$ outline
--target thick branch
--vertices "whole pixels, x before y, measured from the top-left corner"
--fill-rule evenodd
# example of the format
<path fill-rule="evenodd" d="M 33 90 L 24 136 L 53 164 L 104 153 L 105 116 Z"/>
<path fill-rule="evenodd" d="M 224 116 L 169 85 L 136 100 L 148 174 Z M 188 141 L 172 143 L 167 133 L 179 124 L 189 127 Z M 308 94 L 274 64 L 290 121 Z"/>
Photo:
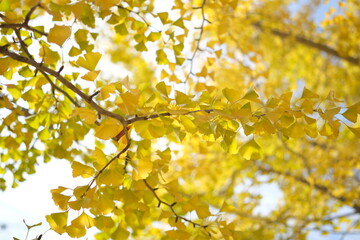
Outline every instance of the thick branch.
<path fill-rule="evenodd" d="M 277 29 L 270 29 L 270 32 L 275 35 L 282 38 L 287 38 L 294 37 L 295 41 L 299 43 L 309 47 L 314 48 L 320 51 L 322 51 L 330 55 L 341 59 L 348 62 L 349 63 L 359 66 L 360 62 L 359 58 L 350 56 L 345 56 L 341 54 L 336 50 L 332 48 L 327 45 L 308 39 L 300 35 L 293 35 L 292 33 L 288 32 L 281 31 Z M 261 23 L 255 23 L 252 25 L 263 31 L 266 30 Z"/>
<path fill-rule="evenodd" d="M 34 32 L 44 36 L 47 36 L 47 33 L 41 31 L 28 25 L 29 22 L 32 14 L 38 6 L 39 8 L 41 3 L 34 5 L 30 10 L 25 17 L 25 19 L 23 23 L 18 24 L 14 24 L 10 23 L 0 24 L 0 28 L 8 28 L 17 29 L 24 28 L 26 29 Z M 7 21 L 4 18 L 5 22 Z M 6 18 L 5 15 L 4 17 Z"/>
<path fill-rule="evenodd" d="M 106 110 L 93 101 L 91 97 L 87 95 L 66 79 L 58 72 L 55 71 L 35 61 L 35 60 L 24 57 L 14 52 L 8 50 L 6 46 L 1 46 L 0 49 L 0 53 L 20 62 L 22 62 L 30 65 L 34 67 L 40 71 L 42 71 L 56 78 L 57 79 L 68 88 L 74 92 L 95 109 L 98 113 L 119 120 L 123 125 L 127 125 L 125 119 L 121 116 L 112 112 Z"/>

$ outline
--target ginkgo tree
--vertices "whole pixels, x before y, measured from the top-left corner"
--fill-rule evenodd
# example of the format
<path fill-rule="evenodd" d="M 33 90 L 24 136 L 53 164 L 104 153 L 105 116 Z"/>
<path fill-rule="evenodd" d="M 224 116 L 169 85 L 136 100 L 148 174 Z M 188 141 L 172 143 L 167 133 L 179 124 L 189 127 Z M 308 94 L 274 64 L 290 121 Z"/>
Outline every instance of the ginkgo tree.
<path fill-rule="evenodd" d="M 360 154 L 359 146 L 360 128 L 359 80 L 360 76 L 360 6 L 357 0 L 339 1 L 306 1 L 176 0 L 172 1 L 158 0 L 0 0 L 0 43 L 1 105 L 0 147 L 1 151 L 0 186 L 3 191 L 24 181 L 27 174 L 35 174 L 37 164 L 57 159 L 70 162 L 73 177 L 88 179 L 88 184 L 71 188 L 63 185 L 51 191 L 53 200 L 60 210 L 45 217 L 54 232 L 76 238 L 84 236 L 89 228 L 99 229 L 94 239 L 305 239 L 310 231 L 346 234 L 359 232 Z M 265 212 L 260 211 L 263 195 L 257 190 L 274 183 L 283 192 L 275 208 Z M 12 174 L 12 182 L 5 181 L 4 173 Z"/>

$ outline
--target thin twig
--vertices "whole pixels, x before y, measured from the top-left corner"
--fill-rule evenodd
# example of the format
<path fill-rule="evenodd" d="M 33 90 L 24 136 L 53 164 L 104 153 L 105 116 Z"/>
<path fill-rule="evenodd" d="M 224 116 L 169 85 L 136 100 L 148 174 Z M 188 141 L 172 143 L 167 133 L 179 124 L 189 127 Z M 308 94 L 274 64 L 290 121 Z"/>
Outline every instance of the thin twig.
<path fill-rule="evenodd" d="M 215 109 L 207 109 L 203 110 L 199 110 L 189 111 L 184 113 L 176 114 L 172 114 L 168 112 L 156 114 L 154 114 L 146 116 L 136 116 L 127 120 L 126 121 L 127 124 L 130 124 L 135 122 L 140 121 L 151 119 L 168 116 L 186 115 L 192 114 L 194 113 L 203 112 L 210 113 L 215 111 Z"/>
<path fill-rule="evenodd" d="M 201 9 L 202 22 L 201 23 L 200 27 L 196 28 L 200 30 L 198 38 L 194 40 L 197 42 L 196 47 L 192 55 L 192 57 L 187 61 L 190 61 L 190 65 L 189 72 L 186 77 L 184 81 L 185 84 L 191 75 L 194 75 L 193 71 L 194 61 L 195 58 L 198 51 L 201 51 L 200 46 L 200 42 L 203 34 L 205 22 L 210 22 L 206 19 L 205 14 L 205 12 L 204 7 L 206 3 L 206 0 L 203 0 L 203 1 L 200 7 L 195 7 L 192 9 Z"/>
<path fill-rule="evenodd" d="M 109 165 L 113 162 L 120 157 L 120 155 L 126 152 L 130 146 L 130 140 L 129 140 L 124 148 L 110 160 L 102 167 L 92 179 L 89 183 L 87 188 L 85 192 L 83 193 L 81 197 L 83 197 L 86 193 L 91 187 L 92 185 L 95 181 Z"/>
<path fill-rule="evenodd" d="M 150 186 L 150 184 L 145 180 L 147 179 L 143 179 L 143 181 L 148 189 L 152 192 L 154 196 L 158 201 L 158 205 L 160 208 L 161 204 L 162 204 L 170 208 L 176 219 L 180 219 L 191 224 L 195 227 L 197 226 L 198 227 L 202 228 L 206 231 L 209 236 L 211 236 L 211 233 L 207 230 L 208 226 L 209 225 L 205 225 L 197 223 L 191 220 L 179 215 L 175 210 L 174 207 L 176 204 L 176 202 L 172 203 L 171 204 L 166 202 L 160 198 L 156 191 L 159 188 L 154 188 Z"/>

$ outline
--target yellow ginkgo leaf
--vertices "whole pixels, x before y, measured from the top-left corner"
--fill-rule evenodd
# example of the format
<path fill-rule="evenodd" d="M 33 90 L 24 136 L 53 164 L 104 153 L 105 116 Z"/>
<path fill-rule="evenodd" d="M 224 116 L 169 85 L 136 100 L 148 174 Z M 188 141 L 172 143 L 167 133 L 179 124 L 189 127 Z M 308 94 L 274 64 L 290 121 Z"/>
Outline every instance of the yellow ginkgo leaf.
<path fill-rule="evenodd" d="M 348 126 L 349 130 L 355 134 L 355 136 L 359 137 L 360 139 L 360 127 L 354 128 Z"/>
<path fill-rule="evenodd" d="M 101 124 L 101 125 L 95 128 L 95 136 L 101 139 L 106 140 L 110 139 L 114 137 L 123 129 L 123 125 L 118 121 L 116 119 L 110 118 L 106 118 Z"/>
<path fill-rule="evenodd" d="M 75 226 L 72 224 L 70 225 L 66 228 L 66 231 L 71 238 L 79 238 L 85 235 L 86 233 L 86 229 L 83 227 L 79 227 Z"/>
<path fill-rule="evenodd" d="M 175 90 L 176 95 L 175 97 L 176 103 L 180 105 L 183 104 L 187 104 L 191 102 L 191 100 L 189 96 L 179 91 Z"/>
<path fill-rule="evenodd" d="M 231 103 L 232 103 L 238 100 L 239 98 L 240 100 L 240 93 L 241 95 L 240 91 L 233 89 L 226 88 L 222 90 L 223 94 L 227 100 Z"/>
<path fill-rule="evenodd" d="M 320 96 L 315 93 L 311 91 L 305 87 L 304 86 L 303 92 L 301 98 L 320 98 L 318 97 Z"/>
<path fill-rule="evenodd" d="M 115 240 L 124 240 L 128 239 L 128 238 L 130 234 L 126 229 L 120 226 L 118 226 L 118 229 L 117 227 L 116 231 L 111 234 L 111 238 Z"/>
<path fill-rule="evenodd" d="M 81 108 L 77 108 L 73 110 L 72 116 L 77 116 L 77 115 L 84 121 L 89 124 L 93 124 L 96 121 L 97 117 L 96 111 L 92 110 L 93 109 Z"/>
<path fill-rule="evenodd" d="M 133 179 L 136 180 L 146 179 L 148 177 L 152 170 L 153 165 L 150 159 L 140 159 L 138 165 L 137 173 L 134 169 Z"/>
<path fill-rule="evenodd" d="M 303 137 L 305 133 L 304 126 L 305 125 L 300 124 L 295 121 L 288 128 L 284 130 L 284 134 L 292 138 L 299 138 Z"/>
<path fill-rule="evenodd" d="M 68 215 L 68 212 L 62 212 L 58 213 L 54 213 L 46 216 L 46 219 L 50 226 L 52 230 L 53 230 L 59 234 L 61 234 L 65 232 L 66 231 L 66 227 Z"/>
<path fill-rule="evenodd" d="M 97 7 L 98 5 L 100 9 L 103 10 L 107 10 L 114 6 L 116 6 L 119 2 L 121 0 L 95 0 L 95 2 L 94 2 Z"/>
<path fill-rule="evenodd" d="M 71 197 L 69 196 L 64 195 L 59 193 L 53 192 L 52 194 L 52 198 L 55 204 L 55 205 L 59 206 L 60 209 L 65 211 L 66 209 L 67 211 L 68 205 L 68 201 L 69 201 Z"/>
<path fill-rule="evenodd" d="M 180 120 L 186 131 L 191 133 L 195 133 L 197 131 L 197 127 L 196 126 L 193 122 L 188 116 L 182 115 L 181 117 L 180 115 Z"/>
<path fill-rule="evenodd" d="M 241 147 L 239 150 L 239 152 L 244 158 L 248 160 L 259 159 L 261 156 L 261 148 L 254 139 L 253 139 L 249 141 L 242 146 Z"/>
<path fill-rule="evenodd" d="M 102 87 L 100 91 L 102 99 L 106 99 L 111 96 L 109 95 L 115 93 L 116 89 L 116 84 L 112 83 L 113 84 L 110 84 L 106 86 Z"/>
<path fill-rule="evenodd" d="M 95 70 L 96 66 L 102 55 L 100 53 L 96 52 L 88 52 L 83 56 L 78 58 L 78 59 L 76 62 L 76 64 L 90 71 L 91 71 Z"/>
<path fill-rule="evenodd" d="M 93 70 L 95 71 L 91 71 L 87 73 L 81 77 L 83 80 L 92 81 L 94 81 L 100 72 L 101 71 L 97 71 Z"/>
<path fill-rule="evenodd" d="M 89 228 L 93 226 L 95 226 L 95 219 L 91 217 L 84 212 L 82 214 L 73 220 L 71 221 L 71 225 L 78 228 Z"/>
<path fill-rule="evenodd" d="M 246 99 L 254 102 L 261 103 L 260 98 L 259 100 L 259 95 L 257 93 L 254 89 L 250 89 L 245 95 L 242 99 Z"/>
<path fill-rule="evenodd" d="M 74 161 L 71 166 L 72 168 L 72 173 L 73 177 L 82 176 L 80 177 L 87 178 L 92 177 L 94 175 L 95 171 L 93 168 L 86 165 L 80 163 L 76 161 Z"/>
<path fill-rule="evenodd" d="M 47 38 L 49 42 L 55 43 L 59 45 L 60 46 L 62 46 L 65 41 L 70 37 L 71 33 L 71 28 L 68 26 L 61 26 L 55 25 L 49 32 Z"/>

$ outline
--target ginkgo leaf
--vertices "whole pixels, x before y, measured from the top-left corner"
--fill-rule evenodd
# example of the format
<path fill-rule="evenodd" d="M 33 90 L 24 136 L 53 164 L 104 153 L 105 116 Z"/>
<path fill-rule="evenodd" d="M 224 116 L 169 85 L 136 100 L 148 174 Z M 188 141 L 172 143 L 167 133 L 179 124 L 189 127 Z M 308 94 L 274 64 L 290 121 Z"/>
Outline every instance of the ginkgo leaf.
<path fill-rule="evenodd" d="M 139 159 L 139 161 L 137 171 L 133 172 L 135 173 L 133 176 L 134 180 L 137 180 L 146 179 L 152 171 L 153 164 L 150 159 Z"/>
<path fill-rule="evenodd" d="M 189 239 L 191 236 L 191 234 L 186 231 L 182 230 L 169 230 L 165 232 L 167 236 L 171 239 Z"/>
<path fill-rule="evenodd" d="M 96 52 L 88 52 L 83 56 L 79 57 L 77 61 L 76 60 L 76 64 L 90 71 L 91 71 L 95 70 L 96 66 L 102 55 L 100 53 Z"/>
<path fill-rule="evenodd" d="M 199 205 L 195 207 L 195 210 L 198 216 L 203 219 L 208 217 L 212 215 L 211 214 L 209 210 L 209 207 L 206 205 Z"/>
<path fill-rule="evenodd" d="M 66 232 L 66 229 L 68 214 L 67 210 L 66 212 L 53 213 L 49 215 L 46 216 L 46 219 L 50 226 L 52 230 L 53 230 L 59 234 Z"/>
<path fill-rule="evenodd" d="M 102 99 L 106 99 L 111 96 L 109 95 L 115 93 L 116 89 L 116 84 L 112 83 L 113 84 L 110 84 L 106 86 L 102 87 L 100 91 Z"/>
<path fill-rule="evenodd" d="M 187 104 L 191 102 L 191 99 L 185 94 L 181 92 L 176 90 L 175 93 L 176 93 L 175 97 L 176 103 L 180 105 L 183 104 Z"/>
<path fill-rule="evenodd" d="M 73 220 L 71 221 L 71 225 L 78 228 L 89 228 L 93 226 L 95 226 L 95 219 L 91 217 L 84 212 L 82 212 L 82 214 Z"/>
<path fill-rule="evenodd" d="M 161 32 L 152 32 L 147 36 L 147 40 L 150 41 L 154 42 L 160 39 L 161 35 Z"/>
<path fill-rule="evenodd" d="M 349 107 L 348 108 L 342 115 L 347 119 L 352 122 L 354 123 L 356 122 L 358 118 L 358 114 L 360 114 L 360 102 L 357 103 Z"/>
<path fill-rule="evenodd" d="M 165 50 L 160 49 L 156 51 L 156 60 L 158 64 L 163 64 L 165 65 L 169 63 L 169 61 L 167 57 L 167 54 L 163 51 Z"/>
<path fill-rule="evenodd" d="M 233 89 L 226 88 L 222 90 L 223 94 L 230 103 L 233 103 L 240 99 L 241 94 L 240 91 Z"/>
<path fill-rule="evenodd" d="M 168 88 L 164 82 L 162 81 L 160 82 L 156 85 L 157 90 L 165 96 L 168 97 L 168 91 L 167 87 Z"/>
<path fill-rule="evenodd" d="M 136 46 L 135 44 L 135 48 L 136 50 L 141 52 L 148 51 L 148 49 L 145 44 L 144 41 L 140 41 Z"/>
<path fill-rule="evenodd" d="M 196 126 L 193 122 L 188 116 L 183 115 L 181 116 L 180 117 L 181 123 L 182 123 L 186 131 L 191 133 L 195 133 L 197 131 L 197 127 Z"/>
<path fill-rule="evenodd" d="M 65 41 L 70 37 L 71 33 L 71 27 L 67 26 L 60 26 L 56 25 L 52 28 L 51 28 L 47 36 L 48 41 L 51 42 L 58 44 L 60 46 L 62 46 Z"/>
<path fill-rule="evenodd" d="M 250 89 L 245 95 L 242 99 L 246 99 L 254 102 L 261 103 L 260 98 L 259 100 L 259 96 L 254 89 Z"/>
<path fill-rule="evenodd" d="M 116 119 L 110 118 L 106 118 L 100 125 L 95 128 L 95 136 L 101 139 L 106 140 L 110 139 L 114 137 L 123 129 L 123 125 L 118 121 Z"/>
<path fill-rule="evenodd" d="M 355 135 L 356 136 L 360 138 L 360 127 L 354 128 L 347 126 L 351 132 L 353 132 Z"/>
<path fill-rule="evenodd" d="M 85 235 L 86 234 L 86 230 L 85 227 L 79 227 L 75 226 L 72 224 L 68 226 L 67 225 L 66 230 L 67 234 L 72 238 L 79 238 Z"/>
<path fill-rule="evenodd" d="M 111 234 L 111 238 L 115 240 L 124 240 L 128 239 L 128 238 L 130 234 L 130 232 L 123 228 L 124 227 L 118 226 L 118 228 Z"/>
<path fill-rule="evenodd" d="M 166 24 L 167 22 L 168 16 L 168 12 L 161 12 L 156 14 L 158 15 L 158 16 L 163 24 Z"/>
<path fill-rule="evenodd" d="M 10 64 L 10 59 L 8 58 L 0 58 L 0 74 L 2 75 L 6 72 L 7 72 L 8 69 Z"/>
<path fill-rule="evenodd" d="M 261 158 L 262 153 L 261 152 L 261 148 L 254 139 L 252 139 L 240 147 L 239 152 L 245 159 L 250 160 L 257 159 Z"/>
<path fill-rule="evenodd" d="M 86 165 L 80 163 L 76 161 L 74 161 L 71 166 L 72 168 L 72 173 L 73 177 L 81 176 L 81 177 L 85 178 L 89 178 L 93 176 L 95 172 L 95 170 L 93 168 Z"/>
<path fill-rule="evenodd" d="M 97 6 L 99 6 L 101 10 L 107 10 L 114 6 L 115 6 L 121 1 L 119 0 L 105 0 L 107 1 L 101 0 L 95 0 L 94 4 Z"/>
<path fill-rule="evenodd" d="M 95 218 L 96 222 L 95 225 L 99 230 L 104 231 L 108 231 L 114 227 L 115 225 L 115 224 L 112 218 L 107 216 L 98 216 Z"/>
<path fill-rule="evenodd" d="M 75 108 L 72 113 L 72 116 L 78 116 L 84 121 L 89 124 L 93 124 L 96 120 L 97 119 L 97 115 L 96 111 L 92 110 L 93 109 L 81 108 Z"/>
<path fill-rule="evenodd" d="M 120 94 L 121 98 L 123 101 L 123 107 L 125 108 L 124 111 L 129 114 L 133 114 L 139 106 L 137 105 L 139 104 L 140 92 L 135 90 L 131 90 L 133 91 L 129 91 Z"/>
<path fill-rule="evenodd" d="M 172 24 L 181 28 L 185 28 L 183 20 L 183 18 L 180 18 L 176 20 L 176 21 Z"/>
<path fill-rule="evenodd" d="M 298 123 L 295 120 L 289 127 L 284 130 L 284 134 L 290 137 L 295 138 L 302 138 L 304 136 L 305 132 L 304 126 L 303 125 Z"/>
<path fill-rule="evenodd" d="M 101 71 L 91 71 L 87 73 L 81 77 L 83 79 L 87 81 L 94 81 L 100 72 Z"/>
<path fill-rule="evenodd" d="M 311 91 L 305 87 L 304 86 L 303 92 L 301 98 L 319 98 L 319 95 L 316 94 Z"/>
<path fill-rule="evenodd" d="M 68 201 L 70 200 L 71 196 L 67 196 L 59 193 L 53 192 L 52 194 L 52 198 L 55 204 L 55 205 L 59 206 L 60 210 L 65 210 L 63 211 L 67 210 L 68 206 Z"/>
<path fill-rule="evenodd" d="M 127 35 L 129 32 L 128 31 L 125 23 L 121 23 L 121 24 L 116 25 L 114 28 L 116 32 L 117 33 L 121 35 Z"/>

